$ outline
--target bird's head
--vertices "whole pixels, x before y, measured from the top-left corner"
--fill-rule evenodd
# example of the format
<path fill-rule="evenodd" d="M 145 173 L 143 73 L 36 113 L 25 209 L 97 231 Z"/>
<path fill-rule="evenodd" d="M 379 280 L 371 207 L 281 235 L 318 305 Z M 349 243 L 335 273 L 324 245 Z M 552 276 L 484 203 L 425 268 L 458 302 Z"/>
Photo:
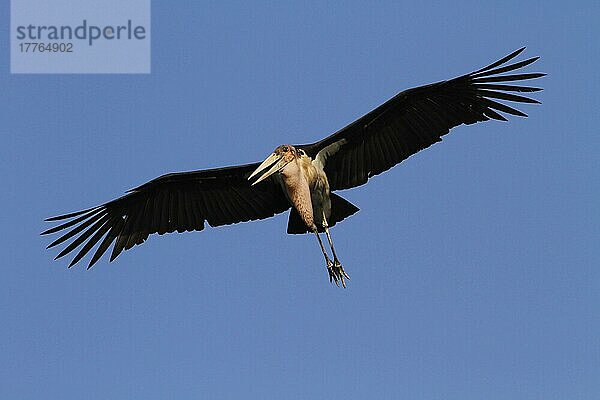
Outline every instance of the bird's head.
<path fill-rule="evenodd" d="M 248 178 L 249 181 L 261 172 L 265 171 L 252 185 L 259 183 L 273 174 L 280 171 L 301 155 L 299 153 L 293 145 L 280 145 L 274 150 L 272 154 L 267 157 Z"/>

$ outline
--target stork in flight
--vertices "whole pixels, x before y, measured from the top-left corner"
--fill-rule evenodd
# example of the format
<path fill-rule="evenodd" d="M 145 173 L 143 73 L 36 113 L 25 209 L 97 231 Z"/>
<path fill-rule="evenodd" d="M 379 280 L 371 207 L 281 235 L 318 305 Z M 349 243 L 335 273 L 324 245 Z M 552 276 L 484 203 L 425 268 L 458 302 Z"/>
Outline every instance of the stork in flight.
<path fill-rule="evenodd" d="M 212 227 L 267 218 L 291 208 L 287 230 L 289 234 L 315 233 L 326 262 L 330 281 L 345 287 L 348 278 L 335 251 L 329 228 L 358 211 L 357 207 L 332 192 L 363 185 L 372 177 L 389 169 L 415 153 L 436 143 L 455 126 L 493 119 L 507 121 L 499 112 L 525 117 L 524 113 L 496 100 L 524 103 L 540 103 L 533 99 L 509 92 L 537 92 L 542 88 L 515 85 L 506 83 L 543 77 L 543 73 L 504 74 L 524 67 L 536 61 L 539 57 L 504 65 L 522 52 L 522 48 L 481 69 L 456 78 L 403 91 L 362 117 L 321 141 L 305 145 L 281 145 L 261 163 L 163 175 L 127 192 L 124 196 L 92 208 L 47 219 L 47 221 L 65 221 L 41 234 L 63 233 L 47 247 L 50 248 L 73 239 L 54 259 L 60 258 L 82 246 L 69 264 L 70 268 L 100 242 L 87 267 L 92 267 L 114 242 L 110 262 L 122 252 L 142 243 L 152 234 L 203 230 L 207 221 Z M 333 258 L 329 256 L 319 235 L 325 232 Z"/>

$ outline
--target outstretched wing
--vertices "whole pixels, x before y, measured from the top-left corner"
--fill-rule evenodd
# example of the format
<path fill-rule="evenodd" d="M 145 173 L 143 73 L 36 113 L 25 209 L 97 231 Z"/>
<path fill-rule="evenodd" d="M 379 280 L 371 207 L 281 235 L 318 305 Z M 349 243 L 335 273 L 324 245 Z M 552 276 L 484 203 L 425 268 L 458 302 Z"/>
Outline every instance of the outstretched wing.
<path fill-rule="evenodd" d="M 69 265 L 74 265 L 100 241 L 100 244 L 89 262 L 88 269 L 98 260 L 114 242 L 110 261 L 114 260 L 121 252 L 145 241 L 150 234 L 157 233 L 161 235 L 166 233 L 203 230 L 206 220 L 212 227 L 246 221 L 267 218 L 287 210 L 290 206 L 278 184 L 271 178 L 251 187 L 247 178 L 259 164 L 255 163 L 241 166 L 164 175 L 129 191 L 125 196 L 96 207 L 81 211 L 50 218 L 46 221 L 67 221 L 43 232 L 43 235 L 56 233 L 62 231 L 62 235 L 47 247 L 53 247 L 73 238 L 72 242 L 57 255 L 57 259 L 82 246 Z"/>
<path fill-rule="evenodd" d="M 505 100 L 520 103 L 540 103 L 536 100 L 508 92 L 535 92 L 543 89 L 534 87 L 519 86 L 505 83 L 542 77 L 544 73 L 523 73 L 511 75 L 500 75 L 526 66 L 536 61 L 539 56 L 509 65 L 501 66 L 523 52 L 522 48 L 477 71 L 452 79 L 403 91 L 377 108 L 330 136 L 316 143 L 300 146 L 308 155 L 321 162 L 327 175 L 331 190 L 339 190 L 363 185 L 371 177 L 385 171 L 417 152 L 439 141 L 451 128 L 463 124 L 470 124 L 491 119 L 507 121 L 499 112 L 526 117 L 524 113 L 493 99 Z"/>

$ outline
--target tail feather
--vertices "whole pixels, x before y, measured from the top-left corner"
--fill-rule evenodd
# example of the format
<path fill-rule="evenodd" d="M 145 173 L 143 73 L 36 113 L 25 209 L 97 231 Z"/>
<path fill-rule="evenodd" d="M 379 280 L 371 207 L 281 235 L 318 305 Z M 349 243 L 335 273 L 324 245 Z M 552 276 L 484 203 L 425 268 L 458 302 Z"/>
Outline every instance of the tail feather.
<path fill-rule="evenodd" d="M 327 222 L 329 227 L 333 227 L 336 223 L 341 221 L 359 211 L 359 208 L 341 197 L 333 193 L 330 194 L 331 206 L 331 215 Z M 287 231 L 288 234 L 299 234 L 310 233 L 310 230 L 303 221 L 296 209 L 292 207 L 289 217 Z M 318 228 L 319 232 L 323 232 L 323 229 L 320 225 Z"/>

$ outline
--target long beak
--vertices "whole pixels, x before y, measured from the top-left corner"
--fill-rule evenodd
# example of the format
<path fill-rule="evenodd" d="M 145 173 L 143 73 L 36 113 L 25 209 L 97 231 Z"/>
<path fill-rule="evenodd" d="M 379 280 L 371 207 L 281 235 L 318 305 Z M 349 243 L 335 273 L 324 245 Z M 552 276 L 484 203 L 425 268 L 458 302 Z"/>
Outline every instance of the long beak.
<path fill-rule="evenodd" d="M 252 183 L 252 186 L 264 180 L 270 176 L 284 167 L 287 163 L 284 162 L 281 155 L 277 155 L 273 153 L 268 157 L 266 158 L 248 178 L 249 181 L 255 176 L 269 167 L 271 167 L 259 177 L 256 181 Z"/>

